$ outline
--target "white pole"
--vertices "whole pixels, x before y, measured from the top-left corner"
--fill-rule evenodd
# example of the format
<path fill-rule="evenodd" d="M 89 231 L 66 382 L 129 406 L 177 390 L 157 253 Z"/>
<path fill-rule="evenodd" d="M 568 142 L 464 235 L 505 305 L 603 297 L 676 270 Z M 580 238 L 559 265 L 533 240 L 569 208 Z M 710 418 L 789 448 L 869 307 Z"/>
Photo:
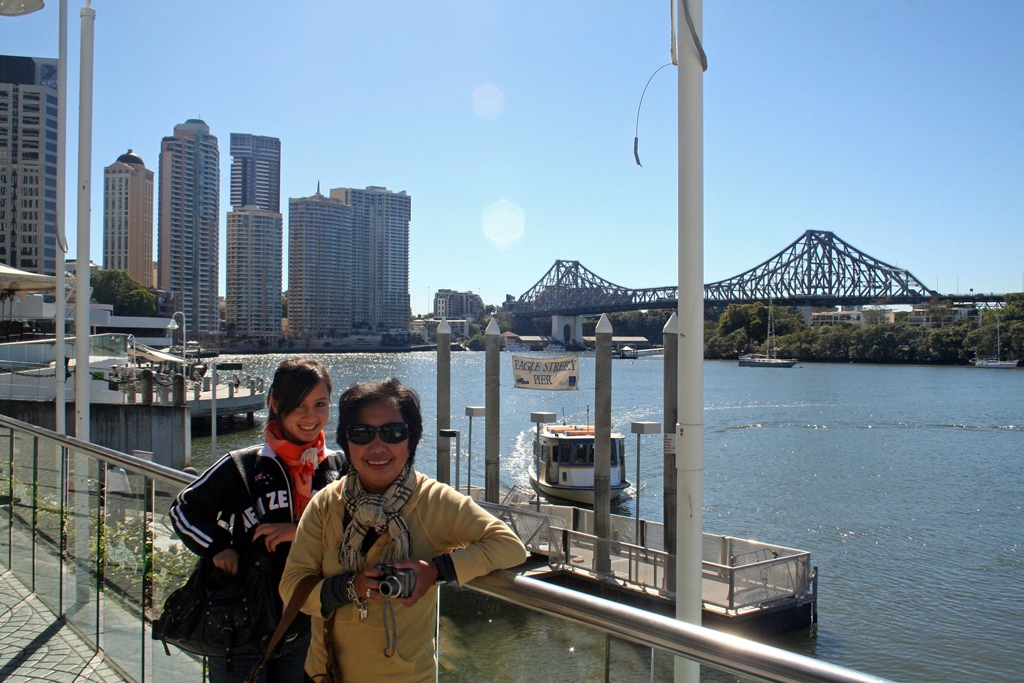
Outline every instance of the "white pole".
<path fill-rule="evenodd" d="M 696 625 L 701 623 L 702 497 L 704 461 L 703 383 L 703 308 L 704 304 L 703 233 L 703 67 L 699 43 L 702 39 L 702 0 L 681 0 L 677 13 L 679 42 L 678 57 L 678 242 L 678 316 L 679 350 L 677 452 L 678 501 L 677 512 L 677 565 L 676 619 Z M 689 660 L 676 659 L 675 681 L 697 682 L 700 674 L 700 665 Z"/>
<path fill-rule="evenodd" d="M 211 450 L 211 462 L 216 462 L 218 458 L 217 445 L 217 421 L 218 417 L 217 410 L 217 399 L 218 377 L 217 363 L 214 358 L 210 363 L 211 373 Z"/>
<path fill-rule="evenodd" d="M 58 99 L 57 160 L 56 217 L 57 251 L 55 290 L 55 362 L 54 367 L 55 389 L 55 431 L 59 434 L 66 434 L 65 396 L 66 386 L 65 362 L 66 310 L 65 273 L 67 245 L 66 238 L 65 191 L 66 175 L 67 81 L 67 0 L 60 0 L 59 13 Z"/>
<path fill-rule="evenodd" d="M 81 41 L 79 119 L 77 260 L 76 267 L 76 330 L 75 406 L 76 422 L 75 437 L 89 442 L 89 423 L 90 419 L 89 402 L 90 395 L 89 350 L 90 323 L 89 316 L 90 277 L 91 156 L 92 150 L 93 66 L 95 11 L 87 0 L 87 6 L 81 9 Z"/>

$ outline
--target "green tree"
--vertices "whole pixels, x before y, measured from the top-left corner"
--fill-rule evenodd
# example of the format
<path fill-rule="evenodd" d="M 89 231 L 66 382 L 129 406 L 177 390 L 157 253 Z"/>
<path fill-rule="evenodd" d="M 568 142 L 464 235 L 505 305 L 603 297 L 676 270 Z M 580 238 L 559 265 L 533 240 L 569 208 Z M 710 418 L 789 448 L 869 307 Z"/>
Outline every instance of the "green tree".
<path fill-rule="evenodd" d="M 156 315 L 157 305 L 156 296 L 149 291 L 126 271 L 122 270 L 102 270 L 91 275 L 92 297 L 96 302 L 113 305 L 113 315 L 124 316 L 150 317 Z"/>

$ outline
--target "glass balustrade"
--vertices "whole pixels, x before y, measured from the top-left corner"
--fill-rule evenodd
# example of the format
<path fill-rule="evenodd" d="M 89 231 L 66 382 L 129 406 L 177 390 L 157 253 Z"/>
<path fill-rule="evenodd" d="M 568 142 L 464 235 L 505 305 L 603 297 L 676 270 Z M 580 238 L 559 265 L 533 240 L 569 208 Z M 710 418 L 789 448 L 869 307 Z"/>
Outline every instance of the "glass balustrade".
<path fill-rule="evenodd" d="M 171 500 L 192 477 L 177 471 L 0 416 L 0 566 L 35 594 L 56 615 L 60 615 L 129 682 L 203 681 L 203 660 L 170 648 L 170 654 L 150 637 L 150 623 L 158 617 L 165 598 L 185 581 L 196 560 L 175 535 L 166 515 Z M 882 680 L 839 667 L 508 572 L 496 572 L 465 587 L 445 586 L 440 593 L 438 656 L 440 681 L 675 681 L 679 668 L 689 673 L 682 680 L 716 683 L 743 681 L 800 681 L 828 683 L 863 683 Z"/>

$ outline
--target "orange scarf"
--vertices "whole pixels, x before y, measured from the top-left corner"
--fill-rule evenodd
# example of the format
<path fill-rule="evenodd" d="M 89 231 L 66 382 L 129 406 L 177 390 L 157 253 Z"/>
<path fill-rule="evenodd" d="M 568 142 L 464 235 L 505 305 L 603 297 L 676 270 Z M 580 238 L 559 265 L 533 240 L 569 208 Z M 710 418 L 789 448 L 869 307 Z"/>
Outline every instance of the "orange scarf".
<path fill-rule="evenodd" d="M 316 440 L 303 444 L 299 444 L 289 441 L 284 437 L 278 420 L 269 420 L 265 428 L 265 439 L 270 447 L 284 465 L 292 484 L 293 494 L 293 508 L 296 520 L 299 518 L 312 497 L 312 479 L 317 467 L 325 458 L 324 446 L 325 438 L 322 430 Z"/>

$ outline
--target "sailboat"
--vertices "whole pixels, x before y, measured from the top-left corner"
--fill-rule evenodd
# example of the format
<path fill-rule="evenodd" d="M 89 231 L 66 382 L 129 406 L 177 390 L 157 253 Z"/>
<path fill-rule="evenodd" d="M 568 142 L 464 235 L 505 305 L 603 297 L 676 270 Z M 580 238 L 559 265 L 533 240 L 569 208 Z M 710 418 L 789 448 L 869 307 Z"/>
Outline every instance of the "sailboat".
<path fill-rule="evenodd" d="M 798 364 L 798 359 L 790 358 L 777 358 L 774 337 L 774 326 L 773 305 L 769 298 L 768 311 L 768 328 L 765 354 L 753 353 L 740 355 L 738 359 L 740 367 L 790 368 Z"/>
<path fill-rule="evenodd" d="M 978 368 L 995 369 L 1005 369 L 1016 368 L 1018 364 L 1018 360 L 1001 360 L 1000 319 L 998 312 L 996 313 L 997 329 L 997 354 L 993 356 L 978 357 L 973 364 Z"/>

